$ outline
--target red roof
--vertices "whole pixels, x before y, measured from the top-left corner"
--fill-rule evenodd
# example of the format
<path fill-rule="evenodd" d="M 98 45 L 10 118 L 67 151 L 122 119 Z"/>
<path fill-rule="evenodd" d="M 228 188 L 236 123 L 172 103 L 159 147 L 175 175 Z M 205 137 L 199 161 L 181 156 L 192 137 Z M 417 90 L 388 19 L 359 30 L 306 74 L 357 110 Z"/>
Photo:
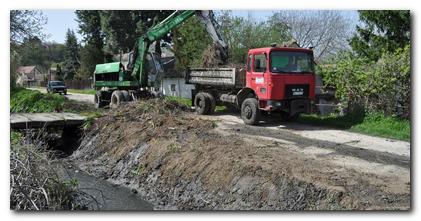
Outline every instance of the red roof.
<path fill-rule="evenodd" d="M 16 71 L 17 73 L 21 73 L 28 74 L 32 72 L 36 67 L 37 66 L 20 66 Z"/>

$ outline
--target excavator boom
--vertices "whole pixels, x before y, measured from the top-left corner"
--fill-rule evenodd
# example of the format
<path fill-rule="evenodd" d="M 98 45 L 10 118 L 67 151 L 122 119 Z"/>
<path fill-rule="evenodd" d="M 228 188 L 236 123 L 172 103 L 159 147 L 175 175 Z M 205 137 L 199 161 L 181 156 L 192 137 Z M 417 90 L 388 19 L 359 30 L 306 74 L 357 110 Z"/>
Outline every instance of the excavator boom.
<path fill-rule="evenodd" d="M 167 34 L 172 30 L 177 27 L 189 18 L 195 14 L 196 14 L 206 29 L 213 41 L 220 54 L 221 60 L 226 63 L 228 56 L 228 48 L 219 30 L 219 26 L 216 21 L 212 12 L 207 10 L 203 11 L 185 10 L 187 11 L 176 11 L 169 16 L 164 20 L 158 24 L 151 28 L 142 36 L 137 40 L 135 49 L 135 53 L 132 61 L 134 62 L 132 71 L 132 76 L 138 80 L 141 87 L 147 86 L 148 82 L 148 77 L 146 71 L 144 70 L 145 62 L 145 58 L 148 50 L 151 43 L 158 40 Z"/>

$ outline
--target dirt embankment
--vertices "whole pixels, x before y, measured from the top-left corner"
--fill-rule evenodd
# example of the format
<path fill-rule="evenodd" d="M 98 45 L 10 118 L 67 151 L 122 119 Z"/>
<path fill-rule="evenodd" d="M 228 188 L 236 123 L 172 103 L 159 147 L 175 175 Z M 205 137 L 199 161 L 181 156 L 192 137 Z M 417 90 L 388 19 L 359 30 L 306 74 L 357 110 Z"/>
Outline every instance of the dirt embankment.
<path fill-rule="evenodd" d="M 341 171 L 324 161 L 309 157 L 289 149 L 285 143 L 254 139 L 221 132 L 216 122 L 198 118 L 187 111 L 185 107 L 168 101 L 155 99 L 147 101 L 133 102 L 98 119 L 87 133 L 80 147 L 72 157 L 82 169 L 98 177 L 135 188 L 159 209 L 243 209 L 298 210 L 377 209 L 408 209 L 410 198 L 409 191 L 394 191 L 386 186 L 380 177 L 374 177 L 370 174 L 349 169 Z"/>

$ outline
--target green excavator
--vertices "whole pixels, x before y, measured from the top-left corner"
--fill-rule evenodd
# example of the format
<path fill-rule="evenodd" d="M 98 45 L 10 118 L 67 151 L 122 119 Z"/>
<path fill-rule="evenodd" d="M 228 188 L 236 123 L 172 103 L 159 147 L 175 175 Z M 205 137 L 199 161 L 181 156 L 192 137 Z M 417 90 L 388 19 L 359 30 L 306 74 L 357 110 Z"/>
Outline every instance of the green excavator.
<path fill-rule="evenodd" d="M 227 62 L 228 56 L 228 48 L 219 30 L 219 26 L 215 20 L 213 12 L 206 10 L 197 11 L 193 10 L 187 10 L 183 11 L 176 11 L 158 24 L 149 29 L 146 33 L 137 39 L 133 52 L 129 54 L 129 61 L 125 67 L 121 62 L 116 62 L 101 64 L 97 64 L 94 73 L 94 86 L 96 91 L 95 98 L 95 105 L 98 109 L 109 105 L 112 109 L 118 107 L 121 103 L 139 99 L 139 98 L 153 96 L 155 92 L 153 86 L 157 78 L 158 72 L 162 72 L 159 65 L 159 57 L 153 54 L 148 51 L 151 44 L 157 41 L 166 35 L 172 30 L 180 25 L 192 16 L 196 15 L 204 26 L 212 39 L 218 56 L 222 64 Z"/>

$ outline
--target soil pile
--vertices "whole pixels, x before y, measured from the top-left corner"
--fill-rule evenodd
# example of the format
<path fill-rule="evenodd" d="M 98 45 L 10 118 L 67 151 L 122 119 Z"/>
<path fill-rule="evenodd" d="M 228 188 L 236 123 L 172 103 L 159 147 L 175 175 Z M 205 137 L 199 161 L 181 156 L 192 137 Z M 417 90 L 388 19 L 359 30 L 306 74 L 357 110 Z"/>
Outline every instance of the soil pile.
<path fill-rule="evenodd" d="M 159 209 L 261 209 L 292 210 L 365 209 L 396 209 L 405 208 L 408 199 L 407 195 L 388 194 L 353 175 L 352 172 L 341 174 L 334 173 L 329 167 L 321 162 L 290 151 L 281 143 L 266 142 L 223 133 L 217 127 L 215 122 L 202 119 L 188 112 L 186 107 L 171 101 L 159 99 L 145 101 L 133 102 L 117 110 L 113 110 L 95 122 L 87 133 L 79 149 L 72 157 L 82 169 L 98 177 L 135 188 Z M 350 179 L 354 184 L 350 186 Z M 322 173 L 320 168 L 325 168 Z"/>

